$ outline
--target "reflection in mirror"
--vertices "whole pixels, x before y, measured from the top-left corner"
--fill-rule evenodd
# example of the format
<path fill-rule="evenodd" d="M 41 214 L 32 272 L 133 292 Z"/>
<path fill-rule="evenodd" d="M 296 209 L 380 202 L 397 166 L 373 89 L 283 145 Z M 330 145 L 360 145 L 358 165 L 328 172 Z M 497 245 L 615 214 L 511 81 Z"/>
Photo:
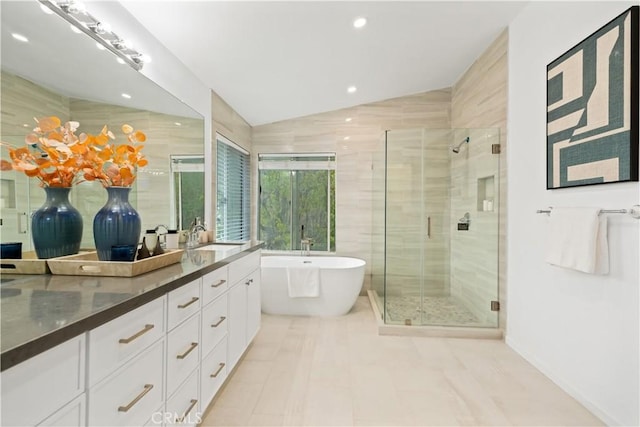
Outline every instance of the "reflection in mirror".
<path fill-rule="evenodd" d="M 143 151 L 150 164 L 140 169 L 130 200 L 141 216 L 143 230 L 162 224 L 171 228 L 186 228 L 195 215 L 204 217 L 204 192 L 195 197 L 183 189 L 204 188 L 204 174 L 191 171 L 176 171 L 173 159 L 200 159 L 196 166 L 203 169 L 204 137 L 204 121 L 200 115 L 141 74 L 126 65 L 119 64 L 111 52 L 97 49 L 96 42 L 86 35 L 71 31 L 69 24 L 59 16 L 45 13 L 36 0 L 20 2 L 0 2 L 2 23 L 1 94 L 2 123 L 0 136 L 3 142 L 16 146 L 24 146 L 24 138 L 35 126 L 34 117 L 57 115 L 63 122 L 71 120 L 81 123 L 78 132 L 98 133 L 106 124 L 116 137 L 115 143 L 122 143 L 121 126 L 126 123 L 146 133 L 147 137 Z M 30 232 L 30 214 L 44 203 L 44 195 L 38 180 L 28 178 L 21 172 L 3 172 L 0 181 L 1 238 L 3 242 L 22 241 L 24 251 L 33 250 Z M 70 202 L 82 213 L 84 222 L 82 248 L 93 248 L 92 222 L 96 212 L 106 203 L 106 193 L 99 183 L 82 182 L 71 191 Z M 11 34 L 22 34 L 28 41 L 19 41 Z M 9 156 L 4 148 L 1 153 L 4 160 Z M 188 206 L 182 206 L 181 201 L 188 201 Z"/>

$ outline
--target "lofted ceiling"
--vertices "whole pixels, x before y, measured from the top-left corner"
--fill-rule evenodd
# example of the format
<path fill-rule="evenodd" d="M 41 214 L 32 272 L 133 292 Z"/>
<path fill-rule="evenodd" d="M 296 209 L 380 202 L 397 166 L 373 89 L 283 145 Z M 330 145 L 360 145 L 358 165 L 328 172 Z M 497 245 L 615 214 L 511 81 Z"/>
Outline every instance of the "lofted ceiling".
<path fill-rule="evenodd" d="M 323 1 L 274 2 L 270 1 L 183 1 L 121 0 L 122 5 L 201 80 L 222 97 L 252 126 L 452 86 L 527 3 L 508 1 L 415 1 L 411 2 L 391 1 Z M 352 24 L 355 17 L 367 17 L 365 28 L 355 29 Z M 355 94 L 346 93 L 349 85 L 357 86 Z"/>

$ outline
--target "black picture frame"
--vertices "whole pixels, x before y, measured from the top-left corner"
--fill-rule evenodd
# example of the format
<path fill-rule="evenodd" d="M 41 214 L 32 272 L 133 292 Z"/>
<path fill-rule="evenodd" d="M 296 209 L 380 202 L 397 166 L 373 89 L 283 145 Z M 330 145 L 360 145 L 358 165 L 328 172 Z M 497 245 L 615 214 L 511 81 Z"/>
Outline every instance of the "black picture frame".
<path fill-rule="evenodd" d="M 640 91 L 639 60 L 639 20 L 640 6 L 632 6 L 556 59 L 547 65 L 547 189 L 553 189 L 639 180 L 639 113 Z"/>

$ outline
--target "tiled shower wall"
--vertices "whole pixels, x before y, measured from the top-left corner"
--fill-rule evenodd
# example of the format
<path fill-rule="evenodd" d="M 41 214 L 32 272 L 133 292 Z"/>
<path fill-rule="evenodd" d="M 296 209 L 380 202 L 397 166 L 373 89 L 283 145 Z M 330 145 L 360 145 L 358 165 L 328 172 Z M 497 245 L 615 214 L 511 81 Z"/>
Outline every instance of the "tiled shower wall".
<path fill-rule="evenodd" d="M 351 256 L 363 258 L 367 263 L 364 292 L 371 287 L 372 247 L 378 249 L 383 230 L 373 217 L 373 206 L 379 206 L 384 197 L 384 187 L 374 183 L 374 170 L 383 166 L 384 130 L 425 128 L 450 129 L 450 105 L 451 93 L 448 88 L 344 109 L 254 127 L 252 138 L 252 183 L 253 201 L 257 198 L 257 156 L 261 153 L 312 152 L 335 152 L 337 157 L 336 192 L 336 253 L 341 256 Z M 256 234 L 257 217 L 254 211 L 253 229 Z"/>
<path fill-rule="evenodd" d="M 507 293 L 506 272 L 506 193 L 507 183 L 506 179 L 507 121 L 508 67 L 507 57 L 508 53 L 508 31 L 504 30 L 458 81 L 452 88 L 451 128 L 496 128 L 500 130 L 500 138 L 501 152 L 499 156 L 500 167 L 499 178 L 498 265 L 499 300 L 501 305 L 499 315 L 499 327 L 504 330 L 506 326 Z M 470 281 L 465 290 L 456 290 L 463 299 L 478 305 L 468 307 L 475 313 L 487 313 L 490 295 L 492 287 L 487 285 L 486 280 L 494 280 L 486 272 L 479 275 L 480 280 Z M 463 240 L 464 236 L 454 233 L 452 239 L 453 254 L 451 263 L 452 273 L 468 274 L 481 264 L 486 253 L 482 251 L 482 245 L 487 243 L 480 239 L 478 248 L 472 251 L 478 256 L 464 257 L 455 256 L 456 248 L 466 244 Z M 483 148 L 482 155 L 486 157 L 488 148 Z M 471 158 L 472 162 L 481 160 Z"/>

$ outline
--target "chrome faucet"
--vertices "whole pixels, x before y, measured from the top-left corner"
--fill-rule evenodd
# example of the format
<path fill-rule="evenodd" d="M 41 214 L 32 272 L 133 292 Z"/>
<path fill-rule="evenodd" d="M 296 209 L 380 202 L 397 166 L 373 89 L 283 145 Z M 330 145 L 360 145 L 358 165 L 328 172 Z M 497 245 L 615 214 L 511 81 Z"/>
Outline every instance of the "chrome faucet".
<path fill-rule="evenodd" d="M 200 217 L 196 217 L 192 223 L 190 230 L 189 237 L 187 243 L 187 247 L 194 247 L 198 245 L 199 241 L 199 231 L 204 231 L 205 233 L 206 229 L 201 223 Z"/>

